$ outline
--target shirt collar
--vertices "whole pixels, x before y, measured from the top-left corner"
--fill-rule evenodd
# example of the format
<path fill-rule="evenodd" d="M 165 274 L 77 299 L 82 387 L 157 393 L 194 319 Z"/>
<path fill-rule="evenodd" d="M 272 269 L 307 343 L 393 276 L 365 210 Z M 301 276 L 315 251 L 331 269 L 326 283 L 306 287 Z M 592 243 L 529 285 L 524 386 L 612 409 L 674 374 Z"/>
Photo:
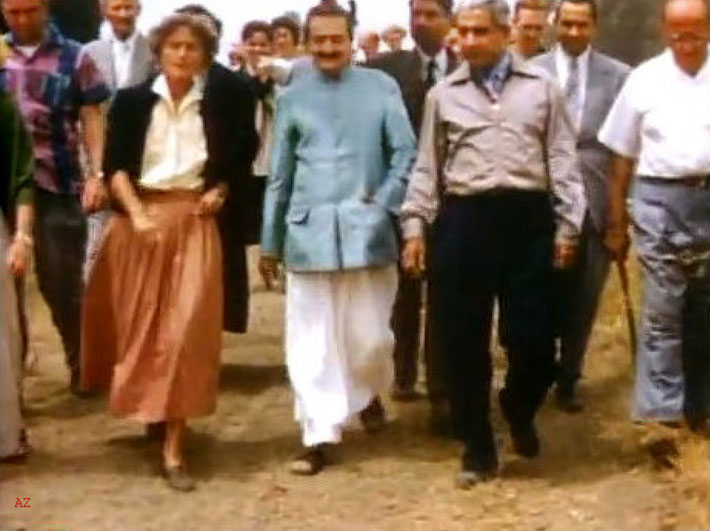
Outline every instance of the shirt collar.
<path fill-rule="evenodd" d="M 471 78 L 475 80 L 477 79 L 484 82 L 487 81 L 498 80 L 498 81 L 507 79 L 512 72 L 513 68 L 513 58 L 511 53 L 505 52 L 499 61 L 492 68 L 483 70 L 471 71 Z"/>
<path fill-rule="evenodd" d="M 204 96 L 204 89 L 206 81 L 206 76 L 203 74 L 195 77 L 195 79 L 192 87 L 180 103 L 180 107 L 183 108 L 193 102 L 202 100 Z M 172 99 L 165 74 L 160 74 L 155 80 L 152 85 L 152 91 L 165 101 L 174 107 L 174 103 Z"/>
<path fill-rule="evenodd" d="M 126 40 L 122 40 L 117 37 L 111 27 L 110 32 L 110 40 L 114 45 L 118 45 L 125 44 L 129 49 L 133 49 L 138 36 L 138 32 L 136 29 Z"/>
<path fill-rule="evenodd" d="M 540 69 L 522 58 L 515 53 L 509 51 L 505 53 L 509 58 L 509 75 L 516 75 L 534 78 L 539 78 L 543 75 Z M 469 61 L 463 61 L 461 65 L 448 77 L 450 84 L 460 84 L 472 81 L 472 74 Z M 502 64 L 500 61 L 494 69 Z"/>
<path fill-rule="evenodd" d="M 555 48 L 555 56 L 559 66 L 560 62 L 569 67 L 573 58 L 564 50 L 562 46 L 558 43 Z M 585 70 L 588 66 L 590 58 L 592 48 L 590 44 L 584 52 L 577 57 L 578 66 L 581 70 Z"/>
<path fill-rule="evenodd" d="M 321 81 L 329 84 L 334 83 L 342 82 L 348 80 L 351 76 L 354 68 L 352 64 L 348 64 L 342 72 L 339 78 L 333 78 L 324 74 L 321 70 L 314 66 L 314 70 L 318 79 Z"/>
<path fill-rule="evenodd" d="M 695 76 L 691 76 L 679 67 L 675 60 L 672 52 L 668 47 L 663 53 L 666 61 L 676 74 L 686 80 L 699 81 L 704 81 L 710 78 L 710 45 L 708 48 L 708 55 L 705 62 L 701 68 L 696 74 Z"/>
<path fill-rule="evenodd" d="M 441 48 L 434 57 L 427 55 L 421 48 L 417 47 L 416 50 L 423 66 L 425 70 L 432 59 L 434 60 L 439 74 L 442 76 L 446 75 L 448 64 L 448 55 L 445 47 Z"/>
<path fill-rule="evenodd" d="M 40 47 L 49 46 L 61 48 L 66 44 L 66 40 L 62 35 L 58 29 L 53 23 L 49 23 L 47 26 L 44 39 L 37 45 Z M 17 43 L 13 33 L 9 32 L 6 36 L 6 41 L 8 45 L 14 48 L 21 46 Z"/>

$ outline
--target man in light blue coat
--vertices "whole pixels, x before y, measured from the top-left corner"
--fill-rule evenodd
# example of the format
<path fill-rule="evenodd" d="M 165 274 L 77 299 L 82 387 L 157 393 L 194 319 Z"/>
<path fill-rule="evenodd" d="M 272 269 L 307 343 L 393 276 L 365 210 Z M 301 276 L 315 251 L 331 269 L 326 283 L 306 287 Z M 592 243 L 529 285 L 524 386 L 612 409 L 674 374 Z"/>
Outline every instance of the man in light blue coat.
<path fill-rule="evenodd" d="M 393 381 L 392 351 L 393 339 L 389 321 L 397 287 L 398 242 L 395 222 L 406 190 L 408 173 L 415 157 L 415 139 L 398 86 L 385 73 L 351 66 L 352 23 L 347 12 L 336 6 L 320 5 L 309 12 L 305 33 L 315 67 L 294 81 L 278 100 L 271 171 L 266 190 L 260 270 L 268 287 L 277 277 L 281 261 L 287 273 L 286 342 L 287 365 L 296 400 L 296 417 L 302 428 L 305 452 L 292 463 L 292 472 L 305 475 L 317 474 L 326 463 L 326 447 L 340 442 L 343 428 L 353 415 L 358 414 L 366 430 L 373 433 L 384 425 L 384 411 L 377 395 L 387 390 Z"/>

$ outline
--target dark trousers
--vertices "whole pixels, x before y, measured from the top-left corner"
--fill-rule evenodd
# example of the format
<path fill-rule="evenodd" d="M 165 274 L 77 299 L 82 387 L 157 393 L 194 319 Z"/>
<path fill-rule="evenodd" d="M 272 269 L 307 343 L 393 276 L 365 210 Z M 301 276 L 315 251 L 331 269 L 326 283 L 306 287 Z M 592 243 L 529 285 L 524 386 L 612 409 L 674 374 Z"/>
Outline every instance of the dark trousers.
<path fill-rule="evenodd" d="M 545 193 L 511 191 L 465 197 L 445 196 L 434 248 L 434 286 L 437 304 L 435 320 L 436 335 L 447 369 L 454 434 L 466 444 L 468 457 L 478 469 L 487 470 L 496 465 L 497 459 L 490 417 L 490 403 L 492 364 L 490 349 L 493 306 L 497 298 L 506 334 L 509 366 L 503 391 L 511 423 L 521 425 L 531 422 L 544 399 L 555 375 L 554 342 L 551 310 L 554 225 L 549 196 Z"/>
<path fill-rule="evenodd" d="M 79 198 L 71 195 L 63 195 L 37 190 L 35 202 L 36 213 L 35 232 L 35 247 L 36 269 L 40 291 L 51 312 L 52 319 L 60 335 L 64 347 L 67 365 L 72 369 L 79 368 L 81 306 L 83 290 L 82 273 L 85 256 L 87 233 L 86 217 L 82 211 Z"/>
<path fill-rule="evenodd" d="M 395 337 L 394 358 L 396 388 L 403 390 L 410 390 L 414 388 L 418 379 L 418 370 L 422 319 L 423 293 L 426 288 L 426 306 L 424 328 L 424 361 L 426 376 L 427 394 L 432 403 L 444 403 L 447 398 L 445 370 L 442 365 L 443 360 L 435 345 L 435 338 L 433 333 L 434 295 L 430 282 L 412 278 L 400 270 L 398 290 L 392 314 L 391 325 Z"/>
<path fill-rule="evenodd" d="M 591 220 L 587 218 L 580 240 L 576 264 L 568 270 L 555 272 L 555 282 L 556 300 L 554 306 L 557 336 L 560 342 L 559 371 L 557 381 L 561 391 L 571 391 L 581 377 L 585 354 L 596 316 L 602 291 L 609 274 L 610 258 L 603 244 L 603 236 L 593 227 Z"/>
<path fill-rule="evenodd" d="M 244 223 L 245 245 L 258 245 L 261 240 L 262 219 L 265 195 L 266 185 L 268 178 L 267 176 L 254 176 L 248 179 L 243 189 L 247 199 L 243 201 L 242 208 L 244 208 Z"/>
<path fill-rule="evenodd" d="M 682 312 L 683 334 L 682 364 L 685 377 L 685 390 L 683 411 L 685 419 L 693 426 L 708 419 L 710 415 L 710 382 L 708 378 L 710 371 L 710 318 L 710 278 L 706 274 L 690 279 Z"/>

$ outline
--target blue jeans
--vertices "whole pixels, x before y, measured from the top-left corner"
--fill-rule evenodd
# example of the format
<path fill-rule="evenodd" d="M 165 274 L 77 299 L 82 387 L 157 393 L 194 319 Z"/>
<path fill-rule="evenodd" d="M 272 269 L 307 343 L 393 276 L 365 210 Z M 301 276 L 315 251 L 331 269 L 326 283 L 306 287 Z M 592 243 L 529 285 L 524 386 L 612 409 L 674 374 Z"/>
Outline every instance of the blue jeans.
<path fill-rule="evenodd" d="M 710 368 L 710 187 L 639 177 L 636 181 L 633 194 L 633 211 L 637 251 L 643 270 L 643 296 L 633 417 L 638 420 L 665 421 L 691 420 L 705 417 Z"/>

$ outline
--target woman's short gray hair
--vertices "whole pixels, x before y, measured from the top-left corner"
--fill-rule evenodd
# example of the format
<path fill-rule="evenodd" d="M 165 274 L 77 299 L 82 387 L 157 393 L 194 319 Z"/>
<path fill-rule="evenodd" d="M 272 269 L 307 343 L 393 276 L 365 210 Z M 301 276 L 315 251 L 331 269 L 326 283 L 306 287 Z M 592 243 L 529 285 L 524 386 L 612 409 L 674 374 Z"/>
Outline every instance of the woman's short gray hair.
<path fill-rule="evenodd" d="M 180 28 L 184 27 L 189 29 L 198 39 L 202 45 L 205 52 L 207 63 L 211 62 L 214 58 L 217 52 L 218 44 L 218 39 L 215 29 L 210 21 L 205 16 L 175 13 L 167 17 L 157 26 L 151 30 L 149 38 L 151 49 L 157 60 L 160 57 L 162 49 L 168 37 Z"/>
<path fill-rule="evenodd" d="M 500 27 L 510 27 L 510 17 L 511 15 L 510 8 L 506 0 L 462 0 L 454 13 L 457 17 L 462 11 L 473 10 L 484 10 L 489 12 L 494 23 Z"/>

